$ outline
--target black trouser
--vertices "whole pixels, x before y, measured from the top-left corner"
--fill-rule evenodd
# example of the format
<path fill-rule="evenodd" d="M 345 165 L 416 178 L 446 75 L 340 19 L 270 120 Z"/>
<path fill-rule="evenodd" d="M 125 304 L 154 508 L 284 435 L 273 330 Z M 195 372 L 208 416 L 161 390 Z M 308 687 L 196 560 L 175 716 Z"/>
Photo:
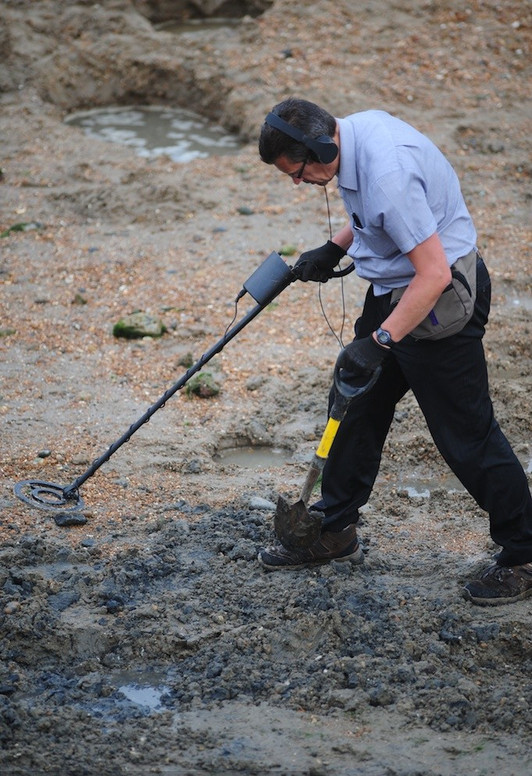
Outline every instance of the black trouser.
<path fill-rule="evenodd" d="M 473 317 L 461 332 L 450 337 L 434 341 L 416 341 L 409 335 L 395 346 L 384 364 L 382 373 L 372 390 L 360 399 L 354 401 L 340 426 L 324 469 L 321 499 L 317 506 L 325 512 L 324 530 L 339 530 L 348 524 L 358 521 L 358 508 L 367 503 L 378 472 L 383 447 L 393 419 L 396 404 L 409 389 L 413 391 L 438 449 L 451 469 L 481 508 L 489 513 L 491 538 L 502 548 L 498 561 L 501 565 L 517 565 L 532 561 L 532 502 L 525 472 L 495 419 L 489 392 L 487 372 L 482 340 L 490 306 L 491 290 L 490 277 L 480 257 L 477 264 L 477 298 Z M 377 298 L 369 288 L 362 314 L 355 324 L 356 337 L 366 337 L 379 326 L 389 313 L 390 293 Z"/>

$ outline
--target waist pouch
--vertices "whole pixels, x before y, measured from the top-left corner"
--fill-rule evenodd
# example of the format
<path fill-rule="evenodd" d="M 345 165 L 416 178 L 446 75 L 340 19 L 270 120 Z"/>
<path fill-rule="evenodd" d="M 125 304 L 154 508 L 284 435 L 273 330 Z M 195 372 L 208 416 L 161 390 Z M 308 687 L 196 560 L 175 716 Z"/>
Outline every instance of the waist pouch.
<path fill-rule="evenodd" d="M 413 338 L 419 340 L 424 339 L 435 340 L 447 337 L 457 333 L 465 326 L 472 316 L 476 297 L 476 275 L 477 253 L 474 248 L 469 254 L 457 260 L 451 268 L 452 279 L 450 284 L 445 288 L 434 307 L 429 313 L 410 333 Z M 399 301 L 407 287 L 393 289 L 391 296 L 391 306 L 392 310 Z"/>

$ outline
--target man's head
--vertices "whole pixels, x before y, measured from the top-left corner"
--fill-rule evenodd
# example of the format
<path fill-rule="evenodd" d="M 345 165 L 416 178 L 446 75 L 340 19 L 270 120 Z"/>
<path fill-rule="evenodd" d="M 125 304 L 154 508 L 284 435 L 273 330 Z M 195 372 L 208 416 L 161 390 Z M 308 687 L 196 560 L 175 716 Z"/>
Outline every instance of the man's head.
<path fill-rule="evenodd" d="M 273 164 L 280 170 L 289 175 L 296 184 L 302 181 L 324 185 L 337 173 L 339 161 L 337 124 L 333 116 L 317 105 L 308 101 L 294 98 L 290 98 L 275 106 L 265 119 L 259 139 L 259 155 L 266 164 Z"/>

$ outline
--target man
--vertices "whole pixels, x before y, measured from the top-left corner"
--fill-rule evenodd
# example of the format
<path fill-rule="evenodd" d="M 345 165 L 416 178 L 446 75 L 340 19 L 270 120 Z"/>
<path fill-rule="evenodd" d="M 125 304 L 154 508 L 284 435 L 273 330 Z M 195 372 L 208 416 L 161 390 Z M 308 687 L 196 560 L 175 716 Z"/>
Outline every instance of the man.
<path fill-rule="evenodd" d="M 502 548 L 494 564 L 464 587 L 464 596 L 476 604 L 503 604 L 532 595 L 532 501 L 525 473 L 493 415 L 482 339 L 489 312 L 491 290 L 488 272 L 476 248 L 476 232 L 453 168 L 431 141 L 408 124 L 382 111 L 370 110 L 337 119 L 312 102 L 291 98 L 277 105 L 267 116 L 258 142 L 261 159 L 290 177 L 297 186 L 302 182 L 324 186 L 335 177 L 350 221 L 324 245 L 301 254 L 293 270 L 302 281 L 326 282 L 345 253 L 355 261 L 357 274 L 370 282 L 361 316 L 355 323 L 355 339 L 340 352 L 336 367 L 359 379 L 381 371 L 372 389 L 353 403 L 340 426 L 323 472 L 321 500 L 313 507 L 323 513 L 321 538 L 308 549 L 291 550 L 279 544 L 259 551 L 259 560 L 266 569 L 293 569 L 337 559 L 357 563 L 364 559 L 355 533 L 360 507 L 368 501 L 378 471 L 383 447 L 398 401 L 412 389 L 441 455 L 481 508 L 489 513 L 491 539 Z"/>

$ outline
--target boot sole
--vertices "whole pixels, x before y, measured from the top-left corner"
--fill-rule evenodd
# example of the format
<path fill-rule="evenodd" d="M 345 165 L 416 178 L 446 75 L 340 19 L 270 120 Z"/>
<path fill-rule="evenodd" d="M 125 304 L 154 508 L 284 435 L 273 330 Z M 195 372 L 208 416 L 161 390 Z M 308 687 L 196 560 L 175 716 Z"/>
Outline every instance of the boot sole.
<path fill-rule="evenodd" d="M 524 591 L 514 596 L 488 598 L 475 596 L 466 588 L 463 588 L 463 595 L 465 599 L 476 605 L 485 606 L 494 606 L 507 604 L 517 602 L 526 598 L 532 596 L 532 588 Z"/>
<path fill-rule="evenodd" d="M 303 568 L 321 565 L 334 561 L 339 562 L 349 562 L 353 565 L 361 565 L 364 561 L 364 554 L 362 549 L 359 545 L 354 552 L 345 556 L 318 559 L 296 564 L 269 564 L 262 560 L 260 552 L 256 558 L 264 569 L 271 571 L 278 570 L 297 570 Z"/>

